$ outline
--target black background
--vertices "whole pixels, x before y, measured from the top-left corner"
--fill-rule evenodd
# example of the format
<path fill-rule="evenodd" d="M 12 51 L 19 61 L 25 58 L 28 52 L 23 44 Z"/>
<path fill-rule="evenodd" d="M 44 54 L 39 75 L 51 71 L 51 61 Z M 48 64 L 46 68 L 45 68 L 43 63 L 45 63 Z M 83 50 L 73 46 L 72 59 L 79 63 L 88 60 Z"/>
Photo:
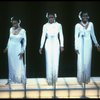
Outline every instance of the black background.
<path fill-rule="evenodd" d="M 27 72 L 27 77 L 34 78 L 45 77 L 45 70 L 46 72 L 45 65 L 45 58 L 44 51 L 42 55 L 39 54 L 38 50 L 39 50 L 42 27 L 47 21 L 46 16 L 45 18 L 46 12 L 52 11 L 56 13 L 57 13 L 57 21 L 61 23 L 63 28 L 64 40 L 65 51 L 61 54 L 60 58 L 59 73 L 59 77 L 76 77 L 77 70 L 76 61 L 76 55 L 74 51 L 74 27 L 77 22 L 79 22 L 78 15 L 79 11 L 84 10 L 85 10 L 89 13 L 90 19 L 94 24 L 95 33 L 99 44 L 100 44 L 100 38 L 99 40 L 100 34 L 100 14 L 99 10 L 100 10 L 99 2 L 87 1 L 62 1 L 28 1 L 3 1 L 5 2 L 0 2 L 0 78 L 8 78 L 8 65 L 7 54 L 5 54 L 4 55 L 3 50 L 6 46 L 9 34 L 9 29 L 11 26 L 10 19 L 12 16 L 16 16 L 20 18 L 22 21 L 21 26 L 26 30 L 27 34 L 27 69 L 26 74 Z M 100 52 L 97 52 L 97 49 L 96 49 L 93 44 L 92 60 L 92 64 L 91 75 L 92 77 L 96 76 L 100 76 Z"/>

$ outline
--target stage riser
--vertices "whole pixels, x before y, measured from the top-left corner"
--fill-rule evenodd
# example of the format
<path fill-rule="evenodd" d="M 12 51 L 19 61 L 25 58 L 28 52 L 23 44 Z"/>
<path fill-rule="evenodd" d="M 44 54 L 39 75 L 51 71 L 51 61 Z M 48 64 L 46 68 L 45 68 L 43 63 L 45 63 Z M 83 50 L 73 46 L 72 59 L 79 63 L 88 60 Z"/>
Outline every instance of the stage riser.
<path fill-rule="evenodd" d="M 26 91 L 26 94 L 25 91 L 14 91 L 12 92 L 13 91 L 9 92 L 0 92 L 0 98 L 52 98 L 54 94 L 54 91 L 48 91 L 50 90 L 46 91 Z M 59 98 L 71 98 L 78 97 L 78 98 L 82 96 L 83 92 L 83 90 L 56 90 L 56 96 Z M 86 92 L 85 92 L 87 97 L 92 98 L 92 97 L 99 98 L 100 96 L 100 90 L 95 90 L 97 89 L 93 90 L 86 90 Z"/>
<path fill-rule="evenodd" d="M 4 80 L 0 80 L 0 99 L 3 98 L 53 98 L 54 94 L 54 87 L 51 85 L 49 86 L 45 78 L 39 78 L 35 79 L 31 78 L 32 79 L 27 79 L 26 90 L 25 89 L 25 85 L 21 84 L 16 84 L 6 85 L 7 80 L 6 79 Z M 81 85 L 77 83 L 77 80 L 78 79 L 70 77 L 72 78 L 59 78 L 56 84 L 56 88 L 55 90 L 57 98 L 81 98 L 81 97 L 83 94 L 84 87 L 83 89 L 82 85 Z M 85 91 L 85 93 L 86 97 L 91 98 L 100 98 L 100 77 L 96 78 L 91 78 L 91 80 L 89 84 L 86 84 Z"/>

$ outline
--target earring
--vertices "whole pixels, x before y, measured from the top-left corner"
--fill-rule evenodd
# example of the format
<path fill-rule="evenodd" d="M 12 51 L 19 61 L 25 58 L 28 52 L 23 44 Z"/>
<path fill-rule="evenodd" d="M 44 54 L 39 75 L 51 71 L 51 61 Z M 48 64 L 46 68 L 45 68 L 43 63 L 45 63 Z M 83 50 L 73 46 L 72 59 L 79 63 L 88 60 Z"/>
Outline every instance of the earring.
<path fill-rule="evenodd" d="M 9 18 L 11 19 L 11 24 L 14 17 Z"/>
<path fill-rule="evenodd" d="M 82 15 L 82 11 L 80 11 L 78 15 L 78 17 L 81 21 L 82 20 L 81 13 Z"/>
<path fill-rule="evenodd" d="M 46 13 L 46 18 L 48 18 L 48 13 Z"/>
<path fill-rule="evenodd" d="M 57 14 L 55 13 L 54 15 L 56 19 L 57 15 Z"/>

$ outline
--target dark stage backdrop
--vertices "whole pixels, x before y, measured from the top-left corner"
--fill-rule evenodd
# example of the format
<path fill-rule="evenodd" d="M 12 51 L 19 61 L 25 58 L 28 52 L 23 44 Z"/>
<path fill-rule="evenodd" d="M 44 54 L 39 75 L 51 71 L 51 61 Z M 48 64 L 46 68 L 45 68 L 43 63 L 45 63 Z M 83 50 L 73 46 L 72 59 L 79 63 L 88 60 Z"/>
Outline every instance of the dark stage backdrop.
<path fill-rule="evenodd" d="M 100 43 L 100 13 L 100 7 L 99 2 L 93 2 L 85 1 L 81 2 L 75 1 L 71 2 L 63 1 L 43 1 L 33 1 L 27 2 L 29 1 L 13 1 L 9 2 L 5 1 L 7 2 L 0 2 L 0 78 L 8 78 L 8 63 L 7 54 L 5 54 L 4 55 L 3 50 L 6 46 L 9 34 L 9 28 L 11 27 L 10 18 L 13 16 L 18 16 L 22 21 L 21 26 L 26 30 L 27 34 L 27 70 L 26 68 L 27 77 L 36 78 L 43 77 L 47 76 L 45 74 L 46 69 L 45 68 L 45 55 L 43 51 L 43 55 L 40 55 L 38 51 L 39 50 L 41 34 L 42 30 L 42 26 L 47 22 L 47 20 L 45 16 L 46 12 L 52 11 L 57 13 L 58 17 L 57 16 L 57 21 L 61 23 L 63 28 L 64 37 L 65 43 L 64 41 L 65 51 L 61 54 L 60 58 L 59 73 L 59 77 L 76 77 L 77 72 L 76 59 L 76 55 L 74 51 L 74 27 L 77 22 L 79 22 L 78 15 L 79 11 L 84 10 L 85 10 L 89 13 L 90 17 L 90 19 L 94 24 L 95 31 L 98 42 Z M 96 76 L 100 76 L 100 52 L 97 52 L 97 51 L 93 44 L 92 61 L 92 65 L 91 74 L 93 77 Z"/>

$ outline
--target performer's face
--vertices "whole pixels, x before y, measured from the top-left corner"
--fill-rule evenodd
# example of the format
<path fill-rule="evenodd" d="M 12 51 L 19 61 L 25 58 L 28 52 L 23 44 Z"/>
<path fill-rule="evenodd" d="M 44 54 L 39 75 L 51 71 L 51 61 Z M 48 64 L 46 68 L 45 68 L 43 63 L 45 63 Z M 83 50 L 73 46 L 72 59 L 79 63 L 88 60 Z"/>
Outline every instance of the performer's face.
<path fill-rule="evenodd" d="M 87 13 L 83 13 L 82 17 L 82 21 L 85 22 L 89 21 L 88 20 L 88 14 Z"/>
<path fill-rule="evenodd" d="M 18 21 L 14 20 L 12 22 L 12 26 L 16 28 L 18 27 Z"/>
<path fill-rule="evenodd" d="M 48 17 L 49 23 L 54 23 L 55 20 L 54 15 L 49 15 L 49 19 Z"/>

